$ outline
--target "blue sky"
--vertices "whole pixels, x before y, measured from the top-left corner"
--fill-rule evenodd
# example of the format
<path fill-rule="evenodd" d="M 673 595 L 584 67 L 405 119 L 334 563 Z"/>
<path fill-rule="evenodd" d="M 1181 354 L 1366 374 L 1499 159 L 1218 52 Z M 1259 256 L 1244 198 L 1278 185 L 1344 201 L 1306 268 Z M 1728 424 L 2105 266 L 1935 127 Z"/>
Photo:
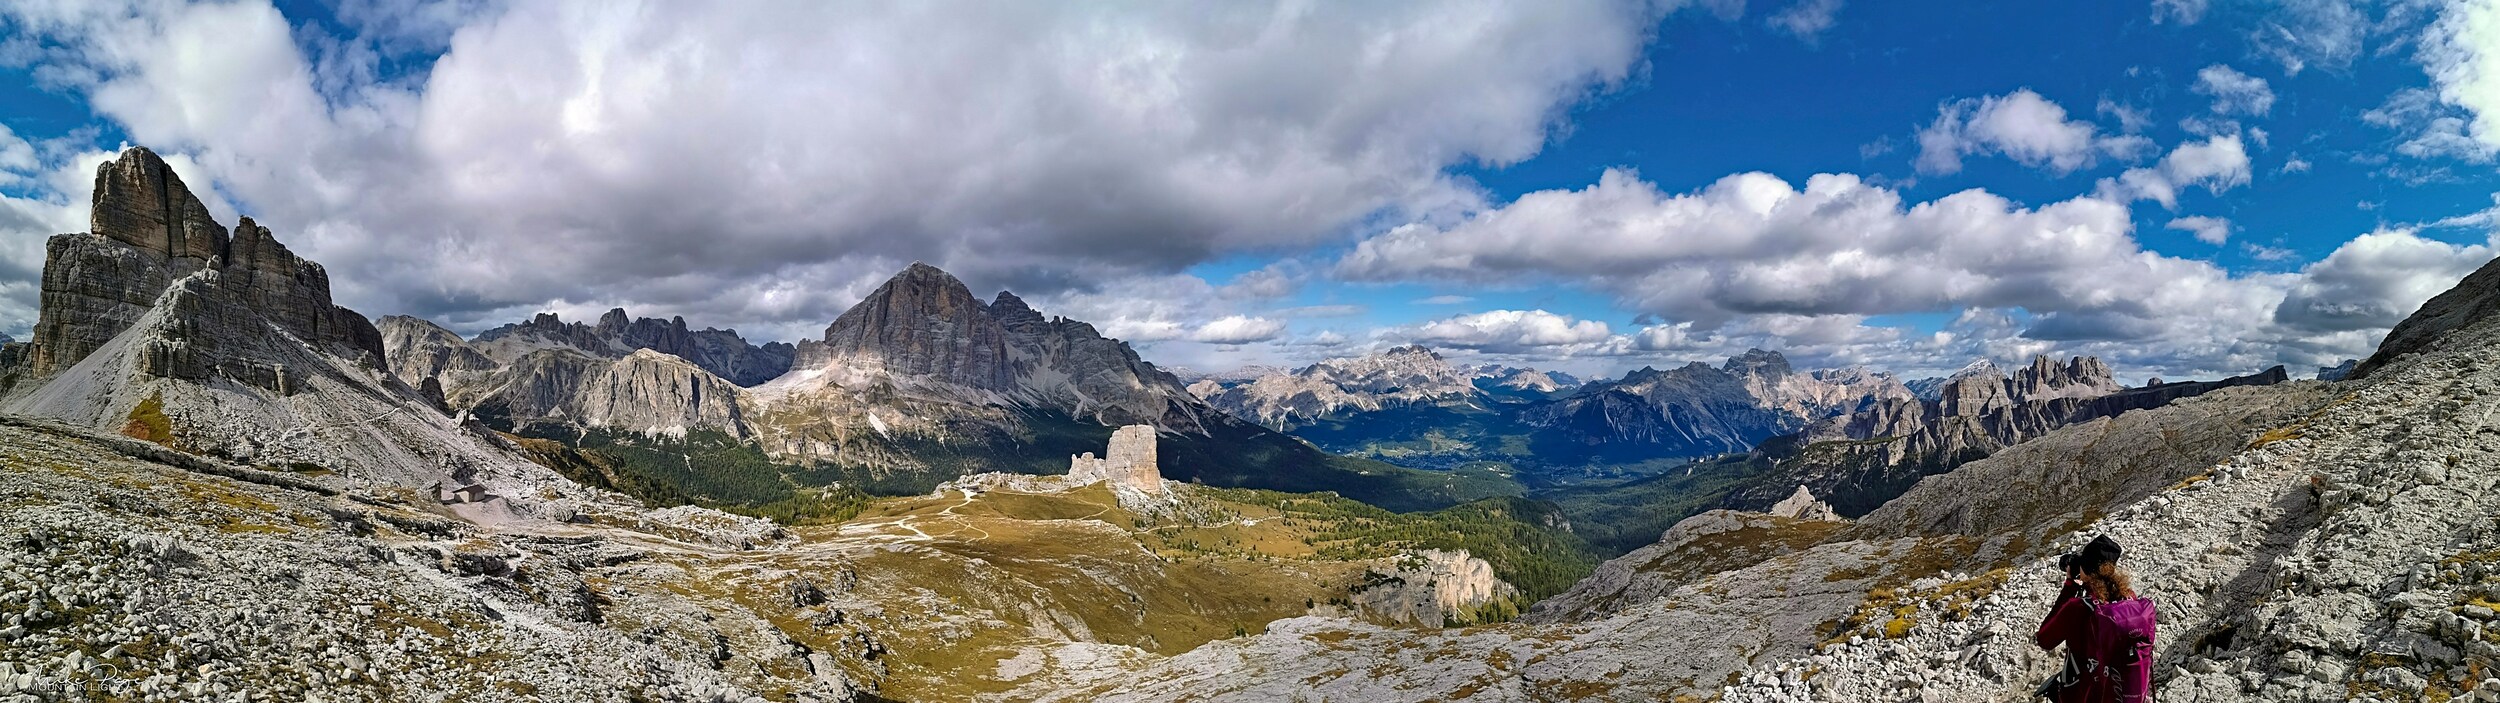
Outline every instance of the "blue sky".
<path fill-rule="evenodd" d="M 2361 356 L 2401 316 L 2491 257 L 2500 122 L 2500 10 L 2493 2 L 2129 1 L 2097 3 L 1577 2 L 1373 6 L 1228 4 L 1219 10 L 1085 6 L 535 3 L 359 1 L 340 3 L 24 3 L 0 11 L 0 126 L 0 332 L 31 327 L 43 236 L 84 228 L 87 173 L 118 146 L 143 143 L 169 155 L 224 219 L 248 213 L 333 271 L 342 301 L 370 315 L 420 314 L 468 333 L 546 309 L 585 318 L 613 305 L 782 340 L 807 336 L 913 259 L 947 267 L 983 294 L 1010 287 L 1048 313 L 1089 320 L 1167 366 L 1289 365 L 1419 341 L 1465 360 L 1540 365 L 1600 376 L 1775 347 L 1809 367 L 1863 364 L 1915 375 L 2036 354 L 2100 354 L 2129 378 L 2207 376 Z"/>

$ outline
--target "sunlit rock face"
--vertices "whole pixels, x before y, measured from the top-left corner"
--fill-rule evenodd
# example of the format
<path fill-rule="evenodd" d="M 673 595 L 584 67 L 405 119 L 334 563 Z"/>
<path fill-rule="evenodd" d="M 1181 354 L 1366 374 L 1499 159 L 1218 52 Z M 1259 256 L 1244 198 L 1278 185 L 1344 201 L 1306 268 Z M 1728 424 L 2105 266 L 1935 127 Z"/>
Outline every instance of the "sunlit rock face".
<path fill-rule="evenodd" d="M 1089 452 L 1071 459 L 1069 482 L 1080 485 L 1102 482 L 1151 494 L 1163 494 L 1162 478 L 1157 461 L 1156 433 L 1151 425 L 1131 425 L 1120 428 L 1112 434 L 1105 456 L 1098 458 Z"/>

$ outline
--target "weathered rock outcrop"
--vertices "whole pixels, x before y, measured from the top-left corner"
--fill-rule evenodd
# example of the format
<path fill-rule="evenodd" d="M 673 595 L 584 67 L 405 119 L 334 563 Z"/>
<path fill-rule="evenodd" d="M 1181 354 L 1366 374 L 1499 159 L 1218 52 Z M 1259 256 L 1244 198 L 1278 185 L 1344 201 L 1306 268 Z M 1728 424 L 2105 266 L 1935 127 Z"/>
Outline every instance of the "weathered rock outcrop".
<path fill-rule="evenodd" d="M 1772 506 L 1767 512 L 1773 516 L 1810 520 L 1834 521 L 1844 519 L 1833 510 L 1830 505 L 1815 497 L 1807 486 L 1799 485 L 1794 493 Z"/>
<path fill-rule="evenodd" d="M 497 494 L 559 498 L 578 488 L 453 421 L 410 386 L 389 375 L 381 333 L 360 315 L 331 303 L 328 276 L 320 265 L 292 254 L 265 229 L 246 217 L 228 237 L 159 157 L 135 147 L 99 169 L 92 232 L 56 235 L 49 245 L 42 310 L 28 378 L 14 386 L 5 410 L 101 431 L 126 434 L 198 454 L 245 464 L 320 468 L 338 484 L 419 487 L 457 476 L 461 483 L 492 483 Z M 557 509 L 535 501 L 523 513 Z"/>
<path fill-rule="evenodd" d="M 472 347 L 456 334 L 424 319 L 406 316 L 384 316 L 378 323 L 392 374 L 415 387 L 432 378 L 440 386 L 445 384 L 439 377 L 449 376 L 459 379 L 496 370 L 500 364 Z M 457 380 L 447 385 L 460 385 Z"/>
<path fill-rule="evenodd" d="M 1071 458 L 1068 482 L 1079 485 L 1106 482 L 1117 488 L 1131 489 L 1148 494 L 1164 493 L 1157 455 L 1157 438 L 1155 428 L 1147 425 L 1129 425 L 1113 431 L 1105 456 L 1098 458 L 1090 452 Z"/>
<path fill-rule="evenodd" d="M 1387 564 L 1368 571 L 1363 582 L 1353 588 L 1350 598 L 1358 614 L 1373 620 L 1394 624 L 1430 627 L 1471 624 L 1487 619 L 1479 614 L 1481 608 L 1517 597 L 1517 590 L 1496 576 L 1490 564 L 1462 550 L 1420 550 L 1391 559 Z"/>
<path fill-rule="evenodd" d="M 2426 301 L 2422 307 L 2392 328 L 2371 356 L 2360 361 L 2345 378 L 2349 380 L 2362 379 L 2406 355 L 2421 353 L 2432 348 L 2456 332 L 2500 312 L 2500 266 L 2488 263 L 2463 279 L 2454 287 Z"/>
<path fill-rule="evenodd" d="M 362 316 L 331 303 L 328 277 L 321 265 L 297 257 L 249 218 L 243 218 L 231 238 L 163 160 L 146 148 L 133 148 L 98 168 L 89 233 L 55 235 L 48 244 L 39 315 L 29 354 L 29 371 L 38 378 L 56 374 L 74 365 L 137 322 L 177 280 L 203 270 L 216 272 L 199 294 L 232 297 L 296 337 L 328 352 L 381 367 L 383 352 L 379 332 Z M 193 371 L 219 366 L 220 359 L 195 359 L 174 364 Z"/>
<path fill-rule="evenodd" d="M 739 438 L 749 434 L 739 403 L 739 387 L 682 358 L 646 349 L 637 350 L 621 359 L 607 360 L 569 349 L 547 349 L 529 354 L 450 398 L 453 405 L 517 423 L 547 420 L 654 435 L 683 436 L 690 430 L 716 430 Z"/>

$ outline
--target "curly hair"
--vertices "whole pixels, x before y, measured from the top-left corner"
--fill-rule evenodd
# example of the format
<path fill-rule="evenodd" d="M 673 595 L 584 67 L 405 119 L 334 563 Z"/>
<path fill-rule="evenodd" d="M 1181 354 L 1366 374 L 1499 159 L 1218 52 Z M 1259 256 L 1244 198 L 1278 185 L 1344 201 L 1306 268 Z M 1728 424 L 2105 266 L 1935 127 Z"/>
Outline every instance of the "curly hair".
<path fill-rule="evenodd" d="M 2133 598 L 2137 595 L 2132 586 L 2132 574 L 2127 570 L 2111 562 L 2103 562 L 2093 569 L 2082 574 L 2082 582 L 2095 600 L 2106 603 Z"/>

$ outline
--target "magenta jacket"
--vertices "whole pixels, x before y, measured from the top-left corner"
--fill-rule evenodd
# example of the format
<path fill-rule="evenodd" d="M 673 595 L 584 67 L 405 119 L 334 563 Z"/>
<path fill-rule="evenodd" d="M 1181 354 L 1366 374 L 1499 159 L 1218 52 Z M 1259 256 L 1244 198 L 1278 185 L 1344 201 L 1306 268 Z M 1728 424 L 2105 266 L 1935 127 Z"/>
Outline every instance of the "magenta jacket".
<path fill-rule="evenodd" d="M 2151 701 L 2151 674 L 2158 617 L 2152 600 L 2140 597 L 2101 604 L 2082 594 L 2080 586 L 2070 582 L 2065 590 L 2069 592 L 2042 623 L 2034 639 L 2044 650 L 2065 644 L 2081 666 L 2081 680 L 2059 691 L 2056 703 L 2146 703 Z"/>

